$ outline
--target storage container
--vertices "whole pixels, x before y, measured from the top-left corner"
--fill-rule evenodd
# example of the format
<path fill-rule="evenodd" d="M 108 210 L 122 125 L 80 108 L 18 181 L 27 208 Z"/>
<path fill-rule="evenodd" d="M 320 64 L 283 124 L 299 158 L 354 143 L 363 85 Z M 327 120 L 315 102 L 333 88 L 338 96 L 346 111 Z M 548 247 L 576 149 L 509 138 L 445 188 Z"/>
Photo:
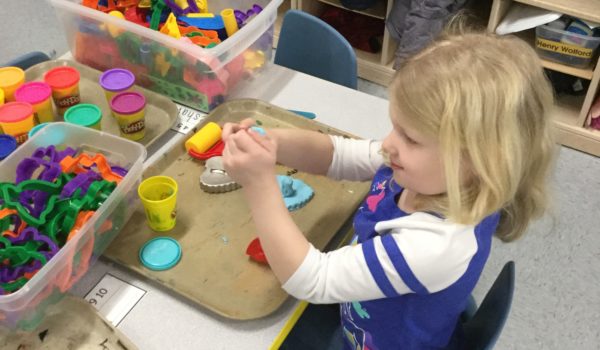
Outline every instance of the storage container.
<path fill-rule="evenodd" d="M 596 37 L 577 34 L 563 30 L 553 28 L 547 25 L 536 27 L 536 50 L 541 58 L 580 68 L 587 68 L 590 64 L 597 53 L 597 49 L 600 43 L 600 37 Z"/>
<path fill-rule="evenodd" d="M 78 232 L 22 287 L 11 294 L 0 295 L 0 326 L 13 329 L 32 330 L 42 321 L 47 307 L 60 300 L 70 287 L 80 279 L 126 223 L 139 203 L 136 190 L 141 178 L 143 162 L 146 156 L 146 149 L 141 145 L 110 134 L 70 124 L 60 122 L 47 125 L 0 163 L 0 182 L 15 182 L 17 166 L 21 160 L 32 155 L 35 149 L 55 145 L 58 151 L 68 147 L 91 154 L 102 153 L 111 164 L 124 168 L 129 171 L 104 202 L 88 221 L 83 224 Z"/>
<path fill-rule="evenodd" d="M 134 72 L 137 84 L 167 96 L 180 103 L 205 112 L 222 103 L 241 80 L 259 73 L 271 60 L 274 22 L 277 16 L 277 9 L 283 0 L 208 0 L 208 12 L 219 14 L 225 7 L 245 11 L 255 4 L 261 5 L 263 10 L 229 38 L 211 48 L 205 48 L 179 40 L 162 33 L 81 5 L 81 0 L 49 0 L 54 7 L 58 16 L 63 22 L 70 48 L 75 60 L 102 71 L 113 68 L 124 68 Z"/>

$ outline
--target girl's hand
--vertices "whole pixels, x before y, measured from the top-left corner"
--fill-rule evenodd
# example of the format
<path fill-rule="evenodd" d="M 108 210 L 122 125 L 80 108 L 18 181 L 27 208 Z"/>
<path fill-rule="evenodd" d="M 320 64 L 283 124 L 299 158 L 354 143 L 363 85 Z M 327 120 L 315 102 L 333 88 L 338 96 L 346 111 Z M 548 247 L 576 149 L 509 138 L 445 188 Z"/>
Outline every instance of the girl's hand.
<path fill-rule="evenodd" d="M 266 182 L 275 180 L 275 167 L 277 156 L 277 145 L 274 139 L 270 137 L 268 133 L 262 135 L 248 128 L 251 126 L 244 121 L 238 125 L 226 124 L 223 130 L 223 139 L 225 142 L 225 147 L 223 153 L 223 164 L 225 169 L 231 178 L 246 189 L 254 187 L 260 189 Z"/>
<path fill-rule="evenodd" d="M 248 129 L 256 124 L 254 120 L 250 118 L 246 118 L 239 123 L 226 123 L 223 128 L 222 131 L 222 140 L 226 143 L 228 138 L 232 135 L 236 133 L 241 130 L 248 130 Z"/>

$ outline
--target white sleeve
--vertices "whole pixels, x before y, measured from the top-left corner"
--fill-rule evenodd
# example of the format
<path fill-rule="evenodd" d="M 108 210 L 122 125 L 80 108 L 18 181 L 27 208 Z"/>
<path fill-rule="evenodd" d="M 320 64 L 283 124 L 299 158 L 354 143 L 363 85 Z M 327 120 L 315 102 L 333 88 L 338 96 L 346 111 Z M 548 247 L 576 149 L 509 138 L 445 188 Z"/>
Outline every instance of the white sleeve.
<path fill-rule="evenodd" d="M 328 177 L 339 180 L 362 181 L 368 180 L 372 178 L 378 169 L 383 163 L 383 158 L 379 152 L 381 148 L 381 141 L 349 139 L 339 136 L 330 135 L 334 149 L 332 162 L 327 173 Z"/>
<path fill-rule="evenodd" d="M 369 300 L 397 296 L 410 293 L 433 293 L 444 289 L 456 282 L 465 272 L 478 247 L 473 226 L 454 224 L 426 213 L 415 213 L 405 217 L 378 223 L 375 230 L 386 234 L 354 246 L 346 246 L 328 253 L 321 253 L 312 246 L 301 265 L 283 286 L 284 290 L 295 297 L 314 303 L 328 303 Z"/>

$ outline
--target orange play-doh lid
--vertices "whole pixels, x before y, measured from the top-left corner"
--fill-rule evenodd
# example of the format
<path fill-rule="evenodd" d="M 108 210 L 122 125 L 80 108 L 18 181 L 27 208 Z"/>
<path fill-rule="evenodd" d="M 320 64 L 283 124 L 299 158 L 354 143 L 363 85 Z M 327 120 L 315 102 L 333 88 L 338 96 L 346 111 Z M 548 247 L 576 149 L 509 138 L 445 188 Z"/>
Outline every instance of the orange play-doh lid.
<path fill-rule="evenodd" d="M 64 89 L 72 86 L 78 83 L 80 79 L 80 75 L 76 68 L 66 66 L 64 67 L 57 67 L 52 69 L 45 73 L 44 77 L 44 81 L 54 89 Z"/>

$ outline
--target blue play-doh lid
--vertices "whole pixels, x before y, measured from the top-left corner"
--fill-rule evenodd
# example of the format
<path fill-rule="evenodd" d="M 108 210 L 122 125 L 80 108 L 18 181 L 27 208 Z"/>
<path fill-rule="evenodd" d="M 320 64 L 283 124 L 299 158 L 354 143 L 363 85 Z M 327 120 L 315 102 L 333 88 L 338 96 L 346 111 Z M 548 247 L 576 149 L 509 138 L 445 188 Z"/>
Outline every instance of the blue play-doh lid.
<path fill-rule="evenodd" d="M 176 240 L 169 237 L 159 237 L 152 239 L 145 243 L 140 250 L 139 254 L 139 258 L 143 265 L 149 269 L 159 271 L 170 269 L 178 263 L 181 257 L 181 248 L 179 244 Z"/>
<path fill-rule="evenodd" d="M 2 160 L 12 153 L 16 148 L 17 144 L 16 140 L 13 136 L 5 134 L 0 134 L 0 160 Z"/>

